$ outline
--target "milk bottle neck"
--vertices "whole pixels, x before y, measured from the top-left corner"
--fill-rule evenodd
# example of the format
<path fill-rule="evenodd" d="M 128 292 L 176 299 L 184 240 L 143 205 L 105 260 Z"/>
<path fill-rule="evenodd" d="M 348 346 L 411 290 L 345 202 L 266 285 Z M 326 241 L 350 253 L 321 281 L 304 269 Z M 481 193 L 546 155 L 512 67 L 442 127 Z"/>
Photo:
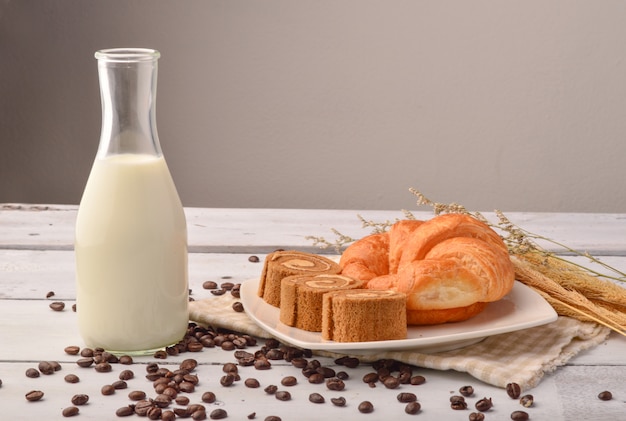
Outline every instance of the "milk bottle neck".
<path fill-rule="evenodd" d="M 97 157 L 101 158 L 116 154 L 141 154 L 162 156 L 156 125 L 156 96 L 158 51 L 147 49 L 126 49 L 117 49 L 99 50 L 95 55 L 98 61 L 98 65 L 102 110 L 102 129 Z"/>

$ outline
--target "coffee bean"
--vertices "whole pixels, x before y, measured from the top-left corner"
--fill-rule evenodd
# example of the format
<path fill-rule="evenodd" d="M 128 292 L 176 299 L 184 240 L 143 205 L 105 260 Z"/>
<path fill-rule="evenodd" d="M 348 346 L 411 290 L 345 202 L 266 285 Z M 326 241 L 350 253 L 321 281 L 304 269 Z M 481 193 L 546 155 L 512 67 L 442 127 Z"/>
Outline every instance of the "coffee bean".
<path fill-rule="evenodd" d="M 452 409 L 457 410 L 462 410 L 467 409 L 467 404 L 465 401 L 464 397 L 462 396 L 455 395 L 450 398 L 450 405 Z"/>
<path fill-rule="evenodd" d="M 534 405 L 534 399 L 533 395 L 529 394 L 526 394 L 520 398 L 520 404 L 525 407 L 528 408 Z"/>
<path fill-rule="evenodd" d="M 474 391 L 473 387 L 469 385 L 468 385 L 460 388 L 459 391 L 460 394 L 465 397 L 470 397 L 473 395 Z"/>
<path fill-rule="evenodd" d="M 402 392 L 397 395 L 397 400 L 402 403 L 407 403 L 417 401 L 417 397 L 415 394 L 407 392 Z"/>
<path fill-rule="evenodd" d="M 249 378 L 244 381 L 245 386 L 251 388 L 256 388 L 260 387 L 260 384 L 258 380 L 254 378 Z"/>
<path fill-rule="evenodd" d="M 34 368 L 28 368 L 25 373 L 26 377 L 31 378 L 36 378 L 40 377 L 40 371 Z"/>
<path fill-rule="evenodd" d="M 69 374 L 64 377 L 64 380 L 69 383 L 78 383 L 80 380 L 78 376 L 74 374 Z"/>
<path fill-rule="evenodd" d="M 84 368 L 91 367 L 89 366 L 93 365 L 94 361 L 92 357 L 86 357 L 78 360 L 76 362 L 77 365 Z"/>
<path fill-rule="evenodd" d="M 224 410 L 220 408 L 214 410 L 209 414 L 210 419 L 222 419 L 227 417 L 227 412 Z"/>
<path fill-rule="evenodd" d="M 312 384 L 319 384 L 324 383 L 325 379 L 323 374 L 317 372 L 312 374 L 308 377 L 308 382 Z"/>
<path fill-rule="evenodd" d="M 258 256 L 253 255 L 248 258 L 248 260 L 249 262 L 258 263 L 260 260 Z"/>
<path fill-rule="evenodd" d="M 280 417 L 271 415 L 272 416 L 268 416 L 263 420 L 266 421 L 282 421 L 282 419 Z"/>
<path fill-rule="evenodd" d="M 124 406 L 126 407 L 121 407 L 116 410 L 116 415 L 119 417 L 124 417 L 134 415 L 134 411 L 133 407 L 129 406 Z"/>
<path fill-rule="evenodd" d="M 485 420 L 485 416 L 483 413 L 479 412 L 471 412 L 469 416 L 469 421 L 483 421 Z"/>
<path fill-rule="evenodd" d="M 271 364 L 268 360 L 264 359 L 257 359 L 254 363 L 254 365 L 255 369 L 260 370 L 267 370 L 271 368 Z"/>
<path fill-rule="evenodd" d="M 34 390 L 29 392 L 25 395 L 27 401 L 34 402 L 34 401 L 38 401 L 43 398 L 44 394 L 42 391 L 38 390 Z"/>
<path fill-rule="evenodd" d="M 114 382 L 113 381 L 112 386 L 117 390 L 126 389 L 127 387 L 127 382 L 122 380 L 119 380 Z"/>
<path fill-rule="evenodd" d="M 358 406 L 358 408 L 359 412 L 364 413 L 369 413 L 373 412 L 374 408 L 373 404 L 371 402 L 367 401 L 362 401 Z"/>
<path fill-rule="evenodd" d="M 276 393 L 278 388 L 277 387 L 276 385 L 269 385 L 263 390 L 268 394 L 274 394 Z"/>
<path fill-rule="evenodd" d="M 106 373 L 111 371 L 112 369 L 112 367 L 110 363 L 106 362 L 102 362 L 97 364 L 96 364 L 94 368 L 96 372 L 102 373 Z"/>
<path fill-rule="evenodd" d="M 243 312 L 244 310 L 243 304 L 241 302 L 237 301 L 234 303 L 233 303 L 232 307 L 235 312 Z"/>
<path fill-rule="evenodd" d="M 485 398 L 478 400 L 475 405 L 475 407 L 478 411 L 483 412 L 487 411 L 492 408 L 493 404 L 491 398 Z"/>
<path fill-rule="evenodd" d="M 134 363 L 132 356 L 126 355 L 122 355 L 121 357 L 120 355 L 118 362 L 123 365 L 130 365 Z"/>
<path fill-rule="evenodd" d="M 600 400 L 607 401 L 612 399 L 612 393 L 609 391 L 603 391 L 598 394 L 598 397 Z"/>
<path fill-rule="evenodd" d="M 223 289 L 227 291 L 231 291 L 234 287 L 235 284 L 232 282 L 225 282 L 220 285 L 220 287 Z"/>
<path fill-rule="evenodd" d="M 390 377 L 386 377 L 383 382 L 384 386 L 389 389 L 396 389 L 400 384 L 400 383 L 398 379 L 392 376 L 388 376 Z"/>
<path fill-rule="evenodd" d="M 63 311 L 65 307 L 65 303 L 63 302 L 53 302 L 49 304 L 49 306 L 50 308 L 55 311 Z"/>
<path fill-rule="evenodd" d="M 115 393 L 115 388 L 111 385 L 106 385 L 101 387 L 101 394 L 106 396 L 111 395 Z"/>
<path fill-rule="evenodd" d="M 46 294 L 46 298 L 50 298 L 54 296 L 55 294 L 55 292 L 54 291 L 50 291 Z"/>
<path fill-rule="evenodd" d="M 46 361 L 43 361 L 38 364 L 38 368 L 41 373 L 45 375 L 49 375 L 54 373 L 54 371 L 55 371 L 53 366 L 50 362 Z"/>
<path fill-rule="evenodd" d="M 275 394 L 276 399 L 283 401 L 287 401 L 291 399 L 291 394 L 287 391 L 277 391 Z"/>
<path fill-rule="evenodd" d="M 120 380 L 129 380 L 133 378 L 134 378 L 134 372 L 131 370 L 124 370 L 120 372 L 119 376 L 118 376 Z"/>
<path fill-rule="evenodd" d="M 212 281 L 204 281 L 202 285 L 203 288 L 209 290 L 217 289 L 218 285 L 216 282 Z"/>
<path fill-rule="evenodd" d="M 341 391 L 345 389 L 345 385 L 344 381 L 338 378 L 331 378 L 326 381 L 326 385 L 329 390 L 337 391 Z"/>
<path fill-rule="evenodd" d="M 147 416 L 150 409 L 154 407 L 154 405 L 151 401 L 143 399 L 138 401 L 137 402 L 134 406 L 135 413 L 140 416 Z"/>
<path fill-rule="evenodd" d="M 227 375 L 221 377 L 220 382 L 221 385 L 225 387 L 233 386 L 232 385 L 235 380 L 235 376 L 231 374 L 227 374 Z"/>
<path fill-rule="evenodd" d="M 419 375 L 415 375 L 417 376 L 412 376 L 410 379 L 410 384 L 413 385 L 420 385 L 424 383 L 425 383 L 426 379 L 423 376 Z"/>
<path fill-rule="evenodd" d="M 517 399 L 520 397 L 521 393 L 521 388 L 518 383 L 511 382 L 513 383 L 508 383 L 506 386 L 506 391 L 509 397 L 513 399 Z"/>
<path fill-rule="evenodd" d="M 79 414 L 79 408 L 75 406 L 69 406 L 71 407 L 64 408 L 62 412 L 62 415 L 65 417 L 71 417 L 75 416 Z"/>
<path fill-rule="evenodd" d="M 510 416 L 511 420 L 516 421 L 525 421 L 529 420 L 529 414 L 523 411 L 513 411 Z"/>
<path fill-rule="evenodd" d="M 324 403 L 325 401 L 325 399 L 321 394 L 317 393 L 311 393 L 309 396 L 309 401 L 313 403 Z"/>
<path fill-rule="evenodd" d="M 78 355 L 80 348 L 77 346 L 68 346 L 64 348 L 64 352 L 69 355 Z"/>
<path fill-rule="evenodd" d="M 343 397 L 338 397 L 336 398 L 331 398 L 331 403 L 336 406 L 342 407 L 345 406 L 346 402 L 346 399 Z"/>
<path fill-rule="evenodd" d="M 128 396 L 129 399 L 134 401 L 138 401 L 142 400 L 146 398 L 146 393 L 143 391 L 138 390 L 134 390 L 129 393 Z"/>
<path fill-rule="evenodd" d="M 413 402 L 408 402 L 406 406 L 405 407 L 405 413 L 413 415 L 418 413 L 420 411 L 421 407 L 420 403 L 416 401 L 411 401 Z"/>
<path fill-rule="evenodd" d="M 190 372 L 194 370 L 197 366 L 198 364 L 197 360 L 193 359 L 185 359 L 180 363 L 179 368 L 183 370 L 186 370 Z"/>
<path fill-rule="evenodd" d="M 349 378 L 349 374 L 344 371 L 339 371 L 338 373 L 337 371 L 336 377 L 341 380 L 348 380 Z"/>
<path fill-rule="evenodd" d="M 364 383 L 374 383 L 378 381 L 379 377 L 378 378 L 378 373 L 371 372 L 364 375 L 363 380 Z"/>
<path fill-rule="evenodd" d="M 281 379 L 281 384 L 284 386 L 293 386 L 297 384 L 297 380 L 296 377 L 292 376 L 287 376 Z"/>
<path fill-rule="evenodd" d="M 208 403 L 212 403 L 215 402 L 216 398 L 216 395 L 212 392 L 208 391 L 210 392 L 205 392 L 203 393 L 201 398 L 202 402 Z"/>
<path fill-rule="evenodd" d="M 169 406 L 171 404 L 172 398 L 166 394 L 159 394 L 153 399 L 153 402 L 157 407 L 161 408 L 165 408 Z"/>
<path fill-rule="evenodd" d="M 77 394 L 72 397 L 71 401 L 73 405 L 80 406 L 86 404 L 89 400 L 89 396 L 85 394 Z"/>

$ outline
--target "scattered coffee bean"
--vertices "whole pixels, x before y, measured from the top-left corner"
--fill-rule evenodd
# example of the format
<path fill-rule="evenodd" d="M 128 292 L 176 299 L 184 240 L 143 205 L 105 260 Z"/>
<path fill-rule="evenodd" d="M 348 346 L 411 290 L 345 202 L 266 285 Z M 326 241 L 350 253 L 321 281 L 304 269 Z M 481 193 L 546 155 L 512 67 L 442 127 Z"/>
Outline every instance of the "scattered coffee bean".
<path fill-rule="evenodd" d="M 254 378 L 249 378 L 244 381 L 245 386 L 251 388 L 256 388 L 260 387 L 260 384 L 258 380 Z"/>
<path fill-rule="evenodd" d="M 71 307 L 73 312 L 76 312 L 77 306 L 75 302 Z"/>
<path fill-rule="evenodd" d="M 65 417 L 71 417 L 75 416 L 79 414 L 79 408 L 75 406 L 71 406 L 63 409 L 62 414 Z"/>
<path fill-rule="evenodd" d="M 132 406 L 124 406 L 126 407 L 121 407 L 116 410 L 116 415 L 119 417 L 124 417 L 134 415 L 134 410 Z"/>
<path fill-rule="evenodd" d="M 529 420 L 529 414 L 523 411 L 513 411 L 510 416 L 511 420 L 516 421 L 525 421 Z"/>
<path fill-rule="evenodd" d="M 113 382 L 112 385 L 116 390 L 120 390 L 125 389 L 129 386 L 127 386 L 127 382 L 123 380 L 120 380 Z"/>
<path fill-rule="evenodd" d="M 268 394 L 274 394 L 276 393 L 278 388 L 277 387 L 276 385 L 269 385 L 263 390 Z"/>
<path fill-rule="evenodd" d="M 257 359 L 254 363 L 254 365 L 255 369 L 260 370 L 266 370 L 271 368 L 271 362 L 266 359 Z"/>
<path fill-rule="evenodd" d="M 41 374 L 48 375 L 53 374 L 55 370 L 53 366 L 50 362 L 46 361 L 43 361 L 38 364 L 38 368 L 41 373 Z"/>
<path fill-rule="evenodd" d="M 146 398 L 146 394 L 144 391 L 138 390 L 134 390 L 129 393 L 128 396 L 129 399 L 134 401 L 138 401 L 142 400 Z"/>
<path fill-rule="evenodd" d="M 79 406 L 84 405 L 89 401 L 89 396 L 85 394 L 77 394 L 72 397 L 71 401 L 73 405 Z"/>
<path fill-rule="evenodd" d="M 379 377 L 377 373 L 371 372 L 373 373 L 368 373 L 363 376 L 363 382 L 366 383 L 373 383 L 377 382 Z"/>
<path fill-rule="evenodd" d="M 455 395 L 450 398 L 450 405 L 452 409 L 457 410 L 463 410 L 467 409 L 467 404 L 465 401 L 464 397 L 462 396 Z"/>
<path fill-rule="evenodd" d="M 55 311 L 63 311 L 65 307 L 65 303 L 63 302 L 53 302 L 49 304 L 49 306 L 50 308 Z"/>
<path fill-rule="evenodd" d="M 423 376 L 419 375 L 415 375 L 417 376 L 412 376 L 410 379 L 410 384 L 413 385 L 420 385 L 425 383 L 426 381 L 426 380 Z"/>
<path fill-rule="evenodd" d="M 313 403 L 324 403 L 325 401 L 325 399 L 321 394 L 317 393 L 311 393 L 309 396 L 309 401 Z"/>
<path fill-rule="evenodd" d="M 110 363 L 106 362 L 102 362 L 97 364 L 96 364 L 94 368 L 96 372 L 102 373 L 106 373 L 111 371 L 112 369 L 112 367 Z"/>
<path fill-rule="evenodd" d="M 78 383 L 80 380 L 78 376 L 74 374 L 69 374 L 64 377 L 64 380 L 69 383 Z"/>
<path fill-rule="evenodd" d="M 249 262 L 258 263 L 260 260 L 258 256 L 253 255 L 248 258 L 248 260 Z"/>
<path fill-rule="evenodd" d="M 193 359 L 185 359 L 180 363 L 179 368 L 190 372 L 194 370 L 197 366 L 198 364 L 197 360 Z"/>
<path fill-rule="evenodd" d="M 92 357 L 86 357 L 78 360 L 76 362 L 77 365 L 84 368 L 91 367 L 89 366 L 93 365 L 94 361 Z"/>
<path fill-rule="evenodd" d="M 471 385 L 467 385 L 460 388 L 459 391 L 460 394 L 465 397 L 470 397 L 473 395 L 474 391 L 473 387 Z"/>
<path fill-rule="evenodd" d="M 28 368 L 25 373 L 26 377 L 31 378 L 36 378 L 40 377 L 40 371 L 34 368 Z"/>
<path fill-rule="evenodd" d="M 509 397 L 513 399 L 517 399 L 520 397 L 521 393 L 521 388 L 519 384 L 512 382 L 514 383 L 508 383 L 506 386 L 506 391 Z"/>
<path fill-rule="evenodd" d="M 201 398 L 202 402 L 207 403 L 214 403 L 216 400 L 216 395 L 212 392 L 208 391 L 203 393 Z"/>
<path fill-rule="evenodd" d="M 119 377 L 120 380 L 124 380 L 126 381 L 131 379 L 134 378 L 134 372 L 131 370 L 124 370 L 120 372 L 118 377 Z"/>
<path fill-rule="evenodd" d="M 607 401 L 612 399 L 612 393 L 609 391 L 603 391 L 598 394 L 598 397 L 600 400 Z"/>
<path fill-rule="evenodd" d="M 400 384 L 398 378 L 391 376 L 389 376 L 384 379 L 383 383 L 386 388 L 391 389 L 396 389 Z"/>
<path fill-rule="evenodd" d="M 528 408 L 534 405 L 534 399 L 533 395 L 527 394 L 520 398 L 520 404 L 525 407 Z"/>
<path fill-rule="evenodd" d="M 335 378 L 328 379 L 326 382 L 326 387 L 330 390 L 337 391 L 341 391 L 345 389 L 345 385 L 344 381 L 340 379 L 335 377 Z"/>
<path fill-rule="evenodd" d="M 68 346 L 64 348 L 64 352 L 69 355 L 78 355 L 80 348 L 77 346 Z"/>
<path fill-rule="evenodd" d="M 225 387 L 233 386 L 232 385 L 235 380 L 235 375 L 229 373 L 224 376 L 222 376 L 220 380 L 220 384 Z"/>
<path fill-rule="evenodd" d="M 421 407 L 420 403 L 416 401 L 413 401 L 406 404 L 405 409 L 405 413 L 413 415 L 418 413 L 420 411 Z"/>
<path fill-rule="evenodd" d="M 106 396 L 111 395 L 115 393 L 115 388 L 111 385 L 106 385 L 101 388 L 101 394 Z"/>
<path fill-rule="evenodd" d="M 176 404 L 183 406 L 189 404 L 190 400 L 188 397 L 184 396 L 178 396 L 175 400 Z"/>
<path fill-rule="evenodd" d="M 283 401 L 287 401 L 291 399 L 291 394 L 287 391 L 277 391 L 275 394 L 276 399 Z"/>
<path fill-rule="evenodd" d="M 38 390 L 34 390 L 29 392 L 25 395 L 27 401 L 28 401 L 32 402 L 41 400 L 43 398 L 44 394 L 42 391 Z"/>
<path fill-rule="evenodd" d="M 209 416 L 211 420 L 212 419 L 222 419 L 227 417 L 227 412 L 224 410 L 220 408 L 212 411 Z"/>
<path fill-rule="evenodd" d="M 158 350 L 153 354 L 153 358 L 158 359 L 166 359 L 168 355 L 166 351 L 164 350 Z"/>
<path fill-rule="evenodd" d="M 46 298 L 50 298 L 54 296 L 55 294 L 55 292 L 53 291 L 49 291 L 48 293 L 47 291 Z"/>
<path fill-rule="evenodd" d="M 479 412 L 471 412 L 469 416 L 469 421 L 483 421 L 485 420 L 485 416 L 483 413 Z"/>
<path fill-rule="evenodd" d="M 243 312 L 244 310 L 243 304 L 241 302 L 237 301 L 234 303 L 233 303 L 232 307 L 235 312 Z"/>
<path fill-rule="evenodd" d="M 492 408 L 493 404 L 491 398 L 486 398 L 486 397 L 482 399 L 481 399 L 476 402 L 475 407 L 478 411 L 483 412 L 487 411 Z"/>
<path fill-rule="evenodd" d="M 127 355 L 123 355 L 119 357 L 118 362 L 123 365 L 130 365 L 134 363 L 132 356 Z"/>
<path fill-rule="evenodd" d="M 335 398 L 331 398 L 331 403 L 336 406 L 342 407 L 346 405 L 346 399 L 343 397 L 339 397 Z"/>
<path fill-rule="evenodd" d="M 236 285 L 232 282 L 225 282 L 220 285 L 220 287 L 223 289 L 227 291 L 231 291 L 235 286 Z"/>
<path fill-rule="evenodd" d="M 369 413 L 373 412 L 374 408 L 373 404 L 369 401 L 362 401 L 358 406 L 358 411 L 362 413 Z"/>
<path fill-rule="evenodd" d="M 279 416 L 275 416 L 271 415 L 265 418 L 264 421 L 282 421 L 282 420 Z"/>
<path fill-rule="evenodd" d="M 289 386 L 287 387 L 293 386 L 297 384 L 297 378 L 293 376 L 287 376 L 281 379 L 281 384 L 284 386 Z"/>
<path fill-rule="evenodd" d="M 402 403 L 407 403 L 417 401 L 417 397 L 415 394 L 407 392 L 402 392 L 397 395 L 397 400 Z"/>
<path fill-rule="evenodd" d="M 218 288 L 218 284 L 216 282 L 212 281 L 204 281 L 202 285 L 203 288 L 209 290 L 217 289 Z"/>

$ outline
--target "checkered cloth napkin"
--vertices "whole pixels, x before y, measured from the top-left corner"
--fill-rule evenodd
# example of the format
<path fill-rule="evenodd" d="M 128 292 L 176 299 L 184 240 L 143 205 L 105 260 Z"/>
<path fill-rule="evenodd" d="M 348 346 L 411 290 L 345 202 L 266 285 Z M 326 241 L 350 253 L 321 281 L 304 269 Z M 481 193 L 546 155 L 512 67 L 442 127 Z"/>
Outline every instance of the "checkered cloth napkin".
<path fill-rule="evenodd" d="M 513 332 L 491 336 L 478 343 L 454 350 L 426 354 L 409 350 L 384 352 L 359 356 L 360 361 L 369 362 L 381 359 L 392 359 L 420 367 L 441 370 L 454 370 L 467 373 L 480 380 L 498 387 L 505 387 L 508 382 L 517 382 L 523 390 L 531 389 L 538 384 L 545 374 L 553 371 L 580 352 L 597 345 L 607 339 L 610 330 L 597 324 L 581 322 L 567 317 L 559 317 L 555 322 L 545 325 Z M 271 336 L 248 317 L 245 312 L 235 312 L 231 306 L 236 300 L 230 293 L 221 296 L 190 302 L 190 319 L 196 322 L 248 334 L 262 338 L 267 338 Z M 342 354 L 319 351 L 315 352 L 320 356 L 337 357 Z"/>

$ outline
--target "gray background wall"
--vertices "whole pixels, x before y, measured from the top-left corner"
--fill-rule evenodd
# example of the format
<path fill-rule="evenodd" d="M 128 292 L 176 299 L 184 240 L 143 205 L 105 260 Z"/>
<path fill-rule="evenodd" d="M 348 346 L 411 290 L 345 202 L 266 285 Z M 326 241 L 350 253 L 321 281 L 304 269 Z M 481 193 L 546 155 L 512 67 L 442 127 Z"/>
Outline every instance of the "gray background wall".
<path fill-rule="evenodd" d="M 457 201 L 477 210 L 625 212 L 626 202 L 622 180 L 626 177 L 626 1 L 377 1 L 359 0 L 169 1 L 0 0 L 0 202 L 78 203 L 96 150 L 100 132 L 100 104 L 94 51 L 101 48 L 139 46 L 160 49 L 157 119 L 162 147 L 185 206 L 377 209 L 413 208 L 414 200 L 407 188 L 416 187 L 439 202 Z"/>

